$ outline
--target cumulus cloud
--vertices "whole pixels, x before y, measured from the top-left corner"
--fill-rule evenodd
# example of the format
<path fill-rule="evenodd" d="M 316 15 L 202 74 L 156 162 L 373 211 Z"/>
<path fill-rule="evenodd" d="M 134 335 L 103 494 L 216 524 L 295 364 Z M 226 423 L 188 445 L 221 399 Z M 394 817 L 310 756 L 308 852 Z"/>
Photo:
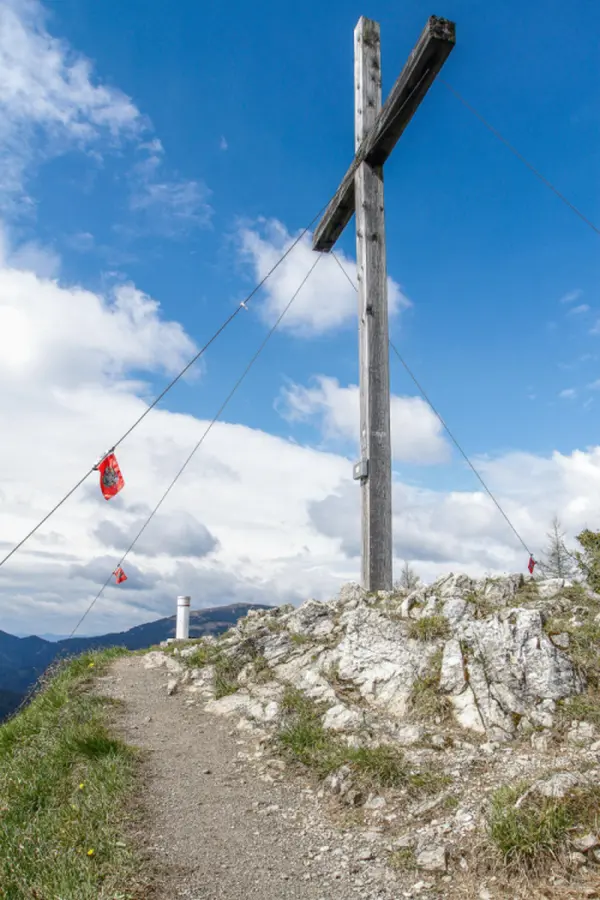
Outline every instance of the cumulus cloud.
<path fill-rule="evenodd" d="M 310 387 L 292 383 L 282 389 L 277 405 L 279 412 L 289 421 L 314 421 L 321 430 L 325 441 L 343 440 L 351 442 L 357 448 L 359 439 L 359 389 L 355 384 L 343 388 L 334 377 L 317 376 Z M 421 398 L 392 395 L 390 412 L 391 423 L 392 454 L 395 461 L 428 464 L 443 462 L 449 458 L 449 450 L 440 421 Z"/>
<path fill-rule="evenodd" d="M 124 565 L 130 580 L 108 587 L 82 628 L 83 634 L 116 631 L 173 612 L 177 594 L 190 594 L 197 608 L 240 600 L 271 603 L 332 596 L 342 582 L 358 578 L 359 487 L 351 481 L 349 462 L 341 453 L 312 448 L 226 419 L 219 421 Z M 103 295 L 53 279 L 12 264 L 20 248 L 7 249 L 0 261 L 0 545 L 7 550 L 28 532 L 147 407 L 148 379 L 175 370 L 193 353 L 194 344 L 179 323 L 166 321 L 157 302 L 130 284 Z M 117 450 L 127 487 L 107 505 L 99 490 L 97 472 L 65 503 L 45 526 L 0 569 L 0 613 L 4 630 L 68 633 L 114 568 L 139 525 L 150 512 L 206 428 L 207 422 L 162 406 L 153 410 Z M 482 492 L 428 489 L 394 480 L 394 543 L 396 560 L 411 558 L 424 579 L 458 568 L 475 573 L 525 569 L 525 552 L 496 508 Z M 516 453 L 475 462 L 532 551 L 539 552 L 553 514 L 558 513 L 570 538 L 582 527 L 597 527 L 600 501 L 600 447 L 543 457 Z M 288 417 L 315 418 L 331 436 L 353 441 L 357 422 L 356 389 L 321 377 L 307 387 L 288 385 L 284 399 Z M 444 449 L 442 437 L 412 398 L 394 398 L 394 406 L 420 434 L 418 447 L 394 437 L 396 458 L 435 459 Z"/>
<path fill-rule="evenodd" d="M 154 529 L 144 531 L 136 545 L 136 553 L 154 557 L 162 554 L 175 557 L 186 557 L 201 558 L 206 556 L 218 547 L 218 541 L 210 531 L 192 515 L 184 510 L 174 514 L 157 514 L 153 519 Z M 148 519 L 149 511 L 144 510 L 143 517 L 134 519 L 129 526 L 125 527 L 115 520 L 105 519 L 99 523 L 95 530 L 96 535 L 102 544 L 123 552 L 128 548 Z"/>
<path fill-rule="evenodd" d="M 0 196 L 4 202 L 4 212 L 31 209 L 34 203 L 24 190 L 28 177 L 41 161 L 75 149 L 87 154 L 90 159 L 101 160 L 105 152 L 128 146 L 136 150 L 140 158 L 131 169 L 131 208 L 143 218 L 144 227 L 172 237 L 192 226 L 206 224 L 211 211 L 206 201 L 208 191 L 201 181 L 169 176 L 166 169 L 162 144 L 154 137 L 151 123 L 124 92 L 105 83 L 94 73 L 91 61 L 75 51 L 66 41 L 57 39 L 48 29 L 49 14 L 39 0 L 0 0 Z"/>
<path fill-rule="evenodd" d="M 130 98 L 117 89 L 99 83 L 93 78 L 90 61 L 76 54 L 65 42 L 52 37 L 46 28 L 47 14 L 38 0 L 2 0 L 0 8 L 0 191 L 7 197 L 17 195 L 22 189 L 26 168 L 39 158 L 59 153 L 74 146 L 85 149 L 102 139 L 115 143 L 140 133 L 144 126 L 143 118 Z"/>
<path fill-rule="evenodd" d="M 324 254 L 321 261 L 286 315 L 281 327 L 304 337 L 319 335 L 356 321 L 357 313 L 357 297 L 356 292 L 332 256 Z M 261 295 L 260 313 L 266 323 L 272 324 L 281 313 L 313 264 L 315 256 L 311 248 L 311 235 L 307 233 L 269 279 Z M 243 261 L 251 265 L 255 279 L 261 281 L 295 239 L 278 220 L 262 220 L 240 229 L 240 247 Z M 394 316 L 410 304 L 397 283 L 388 277 L 388 300 L 390 316 Z M 338 259 L 356 284 L 356 263 L 337 251 Z"/>
<path fill-rule="evenodd" d="M 580 289 L 575 289 L 566 293 L 560 298 L 559 302 L 565 304 L 572 303 L 579 299 L 583 295 L 583 291 Z"/>
<path fill-rule="evenodd" d="M 457 492 L 425 489 L 395 481 L 393 487 L 394 552 L 396 560 L 409 559 L 416 563 L 422 577 L 433 578 L 450 570 L 466 570 L 477 575 L 486 572 L 523 571 L 527 561 L 525 550 L 489 497 L 479 490 Z M 546 458 L 524 453 L 512 453 L 494 460 L 478 460 L 476 464 L 510 520 L 530 550 L 539 555 L 546 542 L 546 533 L 553 516 L 558 514 L 570 543 L 581 529 L 599 527 L 597 510 L 600 503 L 600 447 L 584 451 L 575 451 L 569 455 L 556 452 Z M 360 551 L 359 509 L 360 491 L 349 480 L 323 500 L 310 503 L 310 519 L 318 532 L 338 541 L 340 549 L 348 558 L 358 558 Z"/>
<path fill-rule="evenodd" d="M 339 453 L 305 447 L 266 432 L 225 420 L 218 423 L 124 565 L 130 580 L 119 587 L 111 583 L 82 627 L 82 633 L 107 633 L 173 613 L 177 594 L 190 594 L 195 608 L 240 600 L 271 603 L 332 596 L 342 582 L 359 577 L 359 487 L 351 480 L 348 460 Z M 24 315 L 22 333 L 29 341 L 11 361 L 0 352 L 0 422 L 0 541 L 7 550 L 43 516 L 147 406 L 141 376 L 175 366 L 193 345 L 181 327 L 162 319 L 158 305 L 143 296 L 124 309 L 108 298 L 4 266 L 0 267 L 0 309 L 15 302 Z M 0 571 L 0 612 L 4 630 L 68 633 L 113 570 L 139 523 L 147 516 L 206 428 L 206 421 L 157 407 L 117 450 L 127 487 L 108 504 L 101 495 L 96 473 Z M 394 543 L 396 560 L 411 559 L 425 579 L 453 569 L 475 573 L 525 570 L 525 552 L 491 501 L 482 492 L 426 489 L 394 480 Z M 531 550 L 540 552 L 551 517 L 558 512 L 570 537 L 585 526 L 596 527 L 600 495 L 600 448 L 542 457 L 519 453 L 476 463 Z M 293 398 L 301 416 L 314 407 L 347 437 L 356 414 L 351 390 L 317 380 L 308 397 L 301 391 Z M 137 346 L 117 339 L 114 316 L 134 330 Z M 329 401 L 335 411 L 318 409 Z"/>
<path fill-rule="evenodd" d="M 139 152 L 142 158 L 134 165 L 130 207 L 133 211 L 142 215 L 145 227 L 155 232 L 168 236 L 174 236 L 187 231 L 190 227 L 208 224 L 213 213 L 208 201 L 209 191 L 205 184 L 196 180 L 170 179 L 165 178 L 164 149 L 160 140 L 156 139 L 140 145 Z"/>
<path fill-rule="evenodd" d="M 178 323 L 163 321 L 159 315 L 159 303 L 130 284 L 118 285 L 107 297 L 76 287 L 62 287 L 58 282 L 40 278 L 33 273 L 0 266 L 0 374 L 15 377 L 17 386 L 36 383 L 41 390 L 40 379 L 50 379 L 55 389 L 72 384 L 74 379 L 85 382 L 98 381 L 131 369 L 155 368 L 169 372 L 177 371 L 195 353 L 195 346 Z M 66 406 L 72 406 L 73 398 L 70 392 L 63 401 Z"/>

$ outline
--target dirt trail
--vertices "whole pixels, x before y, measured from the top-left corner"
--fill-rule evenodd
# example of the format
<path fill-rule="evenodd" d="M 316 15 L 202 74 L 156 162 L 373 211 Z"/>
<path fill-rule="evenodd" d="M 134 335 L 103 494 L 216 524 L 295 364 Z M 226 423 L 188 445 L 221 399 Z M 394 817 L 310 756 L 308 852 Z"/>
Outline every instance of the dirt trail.
<path fill-rule="evenodd" d="M 298 779 L 281 779 L 275 763 L 272 774 L 259 774 L 265 763 L 243 757 L 254 750 L 254 742 L 231 730 L 233 724 L 203 712 L 201 705 L 190 705 L 190 694 L 168 696 L 166 671 L 145 668 L 141 657 L 118 659 L 109 675 L 99 680 L 99 692 L 125 702 L 114 723 L 127 742 L 145 750 L 142 806 L 144 827 L 139 839 L 156 883 L 156 900 L 203 900 L 259 898 L 263 900 L 344 900 L 406 897 L 399 884 L 386 884 L 386 870 L 368 848 L 376 836 L 340 831 L 323 820 L 314 794 Z"/>

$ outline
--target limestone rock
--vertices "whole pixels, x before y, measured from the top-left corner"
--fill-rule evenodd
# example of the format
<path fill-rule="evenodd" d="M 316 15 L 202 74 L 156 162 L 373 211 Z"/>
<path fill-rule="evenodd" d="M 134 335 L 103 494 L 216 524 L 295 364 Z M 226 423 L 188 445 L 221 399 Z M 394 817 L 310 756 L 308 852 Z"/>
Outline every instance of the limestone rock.
<path fill-rule="evenodd" d="M 337 704 L 334 706 L 330 707 L 323 719 L 323 728 L 337 732 L 350 731 L 359 726 L 363 718 L 359 711 L 348 708 L 343 704 Z"/>
<path fill-rule="evenodd" d="M 445 872 L 447 867 L 447 852 L 445 846 L 433 846 L 433 847 L 422 850 L 416 855 L 416 863 L 419 869 L 429 872 Z"/>
<path fill-rule="evenodd" d="M 592 833 L 588 833 L 584 835 L 573 839 L 572 838 L 571 843 L 575 851 L 585 853 L 597 847 L 600 843 L 598 835 Z"/>
<path fill-rule="evenodd" d="M 572 790 L 580 784 L 581 776 L 577 773 L 562 772 L 553 775 L 546 779 L 537 781 L 533 786 L 532 790 L 539 795 L 550 798 L 563 798 Z"/>
<path fill-rule="evenodd" d="M 414 721 L 413 689 L 418 679 L 428 678 L 433 688 L 450 697 L 455 725 L 485 735 L 487 742 L 504 743 L 535 728 L 552 728 L 557 703 L 581 692 L 585 686 L 569 656 L 567 643 L 559 634 L 550 639 L 544 629 L 544 604 L 557 602 L 566 584 L 560 580 L 536 580 L 535 592 L 521 575 L 476 580 L 457 572 L 404 594 L 384 592 L 369 596 L 358 584 L 346 584 L 332 601 L 309 600 L 297 608 L 253 611 L 218 641 L 232 658 L 242 654 L 237 693 L 214 701 L 214 670 L 209 666 L 191 671 L 185 664 L 186 647 L 177 658 L 158 652 L 146 654 L 144 665 L 163 667 L 189 691 L 207 699 L 211 710 L 218 714 L 240 716 L 257 726 L 276 722 L 283 685 L 289 685 L 323 706 L 323 727 L 341 734 L 351 746 L 361 746 L 361 741 L 387 741 L 409 748 L 422 741 L 432 754 L 447 747 L 442 733 L 434 746 L 430 734 L 444 729 L 439 723 Z M 407 637 L 412 622 L 433 615 L 446 618 L 448 636 L 424 641 Z M 590 748 L 595 732 L 587 722 L 572 726 L 567 742 Z M 543 753 L 543 736 L 533 735 L 531 749 Z M 263 661 L 259 673 L 253 661 L 260 657 Z M 517 605 L 524 584 L 524 606 Z M 464 745 L 464 754 L 475 753 L 475 748 Z M 279 693 L 264 692 L 270 683 Z M 436 684 L 441 651 L 441 670 Z"/>
<path fill-rule="evenodd" d="M 444 692 L 457 694 L 462 692 L 465 687 L 465 674 L 464 669 L 465 665 L 459 640 L 455 639 L 448 640 L 444 646 L 440 682 L 440 687 Z"/>
<path fill-rule="evenodd" d="M 593 724 L 582 721 L 573 722 L 567 734 L 567 741 L 571 744 L 578 746 L 582 746 L 591 743 L 596 733 L 596 730 Z"/>

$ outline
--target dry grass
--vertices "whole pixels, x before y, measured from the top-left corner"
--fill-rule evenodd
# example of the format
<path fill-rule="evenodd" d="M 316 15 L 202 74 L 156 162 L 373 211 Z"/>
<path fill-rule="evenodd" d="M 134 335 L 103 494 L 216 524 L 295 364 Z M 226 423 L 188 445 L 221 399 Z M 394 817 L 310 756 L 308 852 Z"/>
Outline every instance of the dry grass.
<path fill-rule="evenodd" d="M 439 687 L 442 661 L 442 649 L 431 656 L 427 669 L 413 684 L 409 700 L 411 718 L 424 721 L 449 721 L 452 716 L 452 704 L 450 698 L 441 692 Z"/>
<path fill-rule="evenodd" d="M 422 642 L 438 639 L 447 639 L 450 635 L 450 627 L 446 618 L 441 615 L 433 615 L 429 616 L 425 616 L 410 622 L 408 628 L 408 637 L 415 640 L 424 641 Z"/>

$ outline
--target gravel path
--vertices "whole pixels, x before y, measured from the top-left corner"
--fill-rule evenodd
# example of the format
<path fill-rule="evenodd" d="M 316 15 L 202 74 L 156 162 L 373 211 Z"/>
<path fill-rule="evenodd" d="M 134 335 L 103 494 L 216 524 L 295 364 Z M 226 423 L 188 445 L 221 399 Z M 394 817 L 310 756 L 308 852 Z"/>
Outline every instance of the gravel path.
<path fill-rule="evenodd" d="M 371 850 L 379 836 L 350 829 L 344 833 L 324 820 L 315 794 L 301 779 L 283 778 L 275 760 L 255 759 L 255 741 L 231 730 L 232 723 L 205 713 L 200 705 L 191 705 L 189 695 L 167 695 L 167 673 L 163 670 L 145 668 L 141 656 L 116 660 L 109 675 L 97 680 L 100 693 L 124 701 L 114 725 L 127 742 L 145 750 L 143 794 L 141 798 L 144 828 L 138 838 L 153 875 L 156 900 L 203 900 L 260 898 L 264 900 L 343 900 L 412 897 L 390 881 L 390 872 Z"/>

